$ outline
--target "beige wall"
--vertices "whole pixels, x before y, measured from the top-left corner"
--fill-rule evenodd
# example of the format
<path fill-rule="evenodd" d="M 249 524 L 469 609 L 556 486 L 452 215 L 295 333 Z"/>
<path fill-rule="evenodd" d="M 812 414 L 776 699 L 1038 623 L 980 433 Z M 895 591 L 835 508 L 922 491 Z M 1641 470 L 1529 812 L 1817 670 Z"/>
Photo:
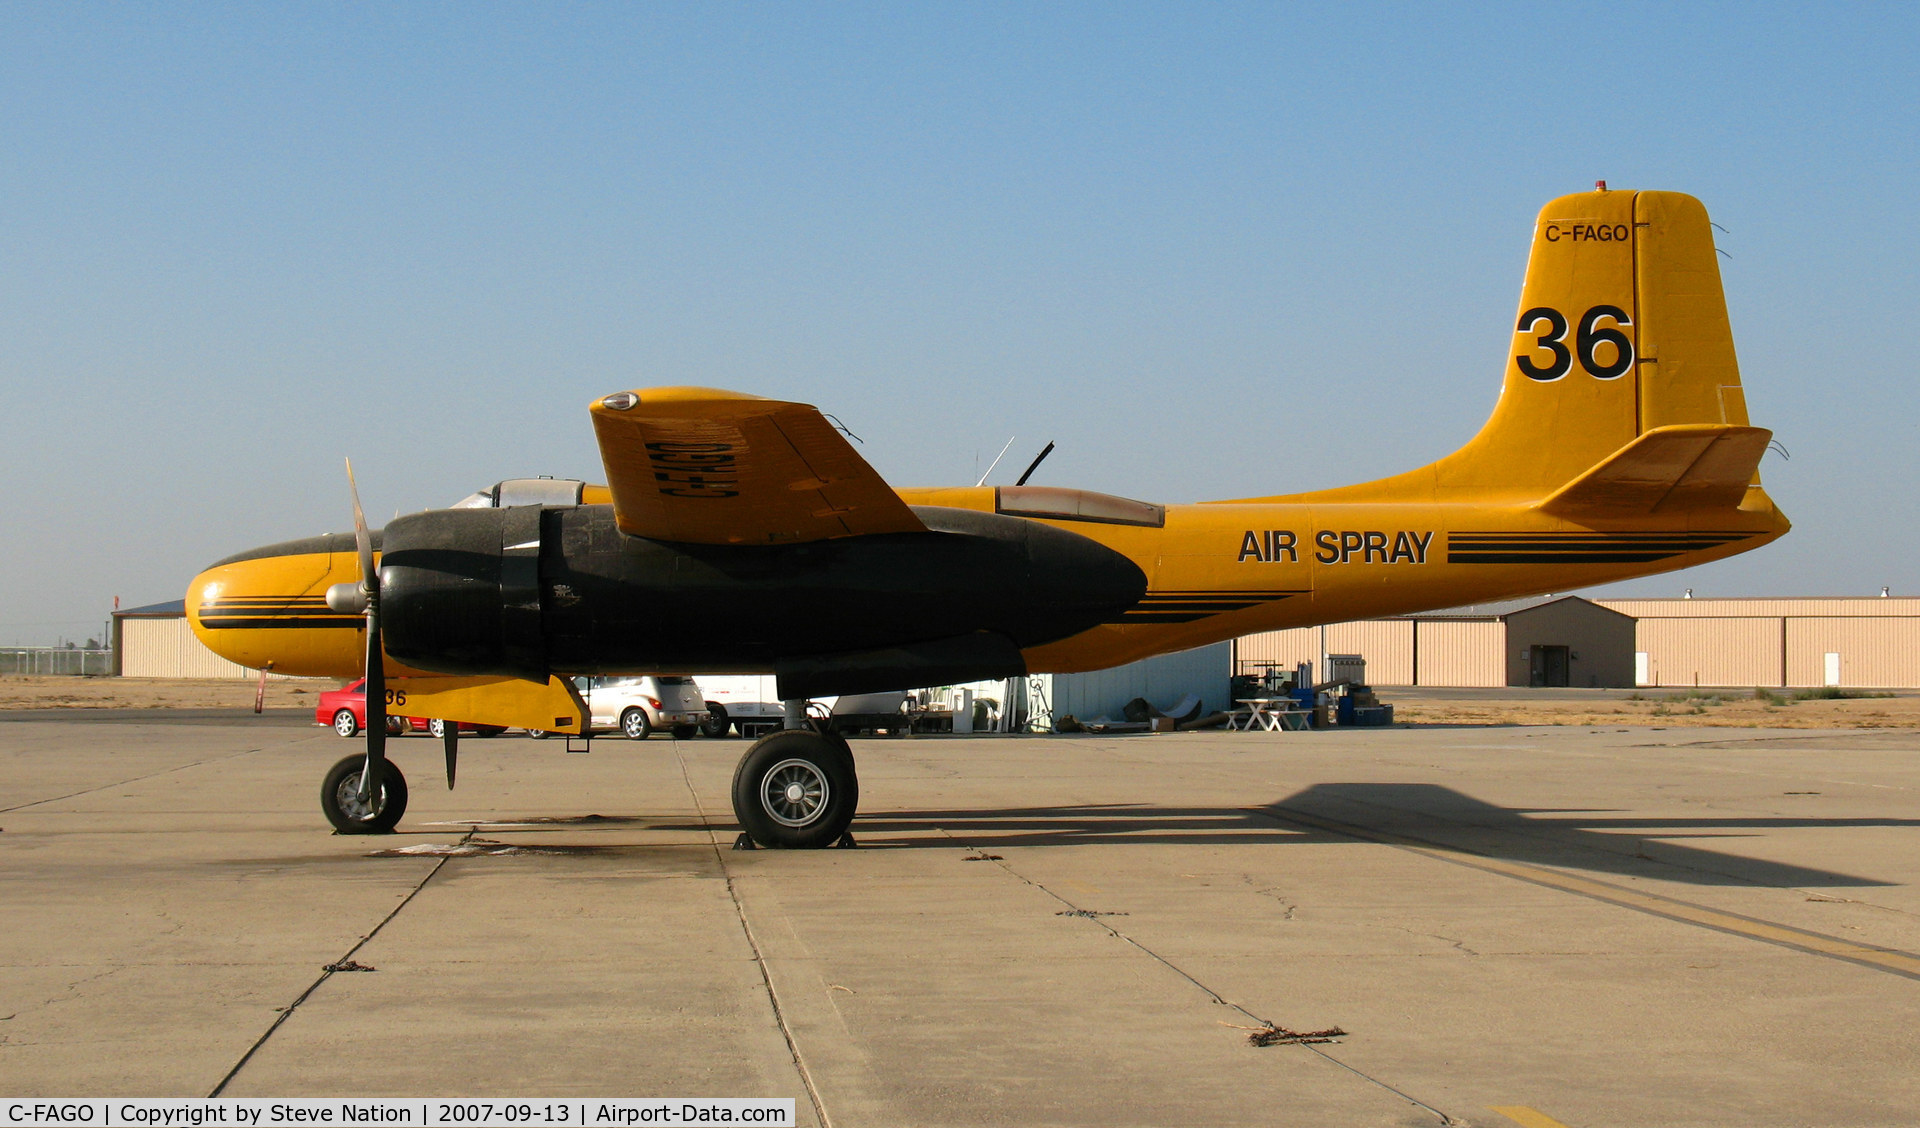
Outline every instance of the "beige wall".
<path fill-rule="evenodd" d="M 1870 619 L 1848 616 L 1787 618 L 1788 685 L 1818 687 L 1825 683 L 1825 654 L 1840 654 L 1839 686 L 1859 688 L 1920 688 L 1920 618 Z"/>
<path fill-rule="evenodd" d="M 1570 649 L 1568 687 L 1630 687 L 1635 685 L 1634 652 L 1636 643 L 1634 619 L 1599 609 L 1579 600 L 1562 600 L 1508 614 L 1504 656 L 1507 686 L 1531 685 L 1531 648 L 1538 646 L 1565 646 Z"/>
<path fill-rule="evenodd" d="M 1641 619 L 1660 617 L 1670 618 L 1815 616 L 1826 617 L 1920 617 L 1920 598 L 1826 597 L 1821 598 L 1643 599 L 1594 599 L 1593 603 Z"/>
<path fill-rule="evenodd" d="M 1420 620 L 1417 632 L 1418 659 L 1417 684 L 1424 686 L 1451 687 L 1501 686 L 1505 684 L 1506 670 L 1504 659 L 1506 626 L 1497 620 Z"/>
<path fill-rule="evenodd" d="M 1683 687 L 1700 686 L 1735 686 L 1776 687 L 1782 685 L 1780 618 L 1735 618 L 1689 619 L 1655 617 L 1638 621 L 1635 649 L 1648 655 L 1647 685 Z"/>
<path fill-rule="evenodd" d="M 1409 685 L 1412 675 L 1411 652 L 1411 626 L 1407 621 L 1377 620 L 1328 625 L 1325 631 L 1327 653 L 1362 655 L 1367 661 L 1367 679 L 1374 685 Z M 1261 633 L 1243 637 L 1236 644 L 1236 672 L 1256 672 L 1268 665 L 1289 672 L 1300 662 L 1314 662 L 1317 678 L 1324 677 L 1320 667 L 1321 628 L 1311 627 Z"/>
<path fill-rule="evenodd" d="M 1826 684 L 1826 654 L 1840 654 L 1840 686 L 1856 688 L 1920 688 L 1920 598 L 1856 598 L 1595 600 L 1599 604 L 1638 618 L 1636 649 L 1648 655 L 1648 685 L 1811 688 Z"/>
<path fill-rule="evenodd" d="M 218 656 L 206 648 L 192 633 L 186 619 L 182 618 L 126 618 L 121 620 L 120 674 L 129 677 L 210 678 L 254 678 L 257 673 Z"/>
<path fill-rule="evenodd" d="M 1371 684 L 1389 686 L 1415 684 L 1417 651 L 1418 684 L 1440 686 L 1495 686 L 1503 684 L 1502 645 L 1504 629 L 1498 621 L 1445 621 L 1393 619 L 1333 624 L 1326 628 L 1326 649 L 1330 653 L 1363 655 L 1367 662 L 1367 678 Z M 1250 635 L 1237 640 L 1236 672 L 1257 672 L 1266 664 L 1289 672 L 1299 662 L 1312 661 L 1318 670 L 1321 643 L 1319 627 L 1309 627 Z"/>

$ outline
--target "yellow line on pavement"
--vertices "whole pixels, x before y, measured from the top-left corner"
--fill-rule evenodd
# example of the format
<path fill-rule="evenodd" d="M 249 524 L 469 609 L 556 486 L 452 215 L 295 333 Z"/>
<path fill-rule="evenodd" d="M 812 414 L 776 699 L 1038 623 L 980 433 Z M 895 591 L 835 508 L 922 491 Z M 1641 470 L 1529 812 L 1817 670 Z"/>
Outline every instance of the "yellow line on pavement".
<path fill-rule="evenodd" d="M 1276 817 L 1318 829 L 1393 846 L 1447 862 L 1513 878 L 1677 921 L 1745 937 L 1920 980 L 1920 956 L 1899 950 L 1867 945 L 1778 923 L 1756 919 L 1607 882 L 1392 834 L 1280 807 L 1264 808 Z"/>
<path fill-rule="evenodd" d="M 1527 1106 L 1494 1106 L 1490 1110 L 1508 1118 L 1528 1128 L 1570 1128 L 1561 1122 Z"/>

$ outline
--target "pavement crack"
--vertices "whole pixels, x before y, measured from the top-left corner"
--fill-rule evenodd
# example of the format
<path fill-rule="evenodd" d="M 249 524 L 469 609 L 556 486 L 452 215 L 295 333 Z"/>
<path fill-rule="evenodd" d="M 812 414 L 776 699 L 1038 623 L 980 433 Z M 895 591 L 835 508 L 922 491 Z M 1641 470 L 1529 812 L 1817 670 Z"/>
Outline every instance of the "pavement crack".
<path fill-rule="evenodd" d="M 727 852 L 692 783 L 678 740 L 673 743 L 674 754 L 697 815 L 705 829 L 717 863 L 725 879 L 725 886 L 756 967 L 759 972 L 774 1018 L 821 1128 L 832 1128 L 832 1122 L 788 1020 L 761 946 L 758 942 L 732 874 L 727 864 Z"/>
<path fill-rule="evenodd" d="M 1480 957 L 1482 953 L 1470 947 L 1462 940 L 1433 932 L 1424 931 L 1399 925 L 1388 925 L 1387 927 L 1411 936 L 1437 940 L 1447 943 L 1453 948 L 1469 956 Z"/>
<path fill-rule="evenodd" d="M 30 1004 L 27 1009 L 38 1011 L 72 1001 L 80 994 L 82 987 L 117 974 L 125 968 L 113 968 L 83 977 L 67 984 L 60 994 L 45 999 L 36 1004 Z M 18 1011 L 0 1017 L 0 1021 L 10 1021 L 24 1011 Z"/>
<path fill-rule="evenodd" d="M 237 752 L 203 759 L 162 769 L 156 771 L 79 790 L 65 794 L 0 808 L 0 813 L 8 813 L 110 789 L 202 766 L 255 754 L 265 749 L 252 748 Z"/>
<path fill-rule="evenodd" d="M 1242 874 L 1242 880 L 1256 895 L 1274 900 L 1282 906 L 1283 910 L 1280 920 L 1295 921 L 1298 905 L 1287 898 L 1279 889 L 1264 885 L 1251 874 Z"/>
<path fill-rule="evenodd" d="M 324 966 L 319 976 L 287 1006 L 278 1015 L 268 1028 L 247 1050 L 208 1095 L 209 1099 L 220 1097 L 226 1088 L 255 1055 L 303 1004 L 326 982 L 336 974 L 369 969 L 358 964 L 351 958 L 375 938 L 388 923 L 395 919 L 450 861 L 450 857 L 441 857 L 432 868 L 398 904 L 365 935 L 336 960 Z"/>
<path fill-rule="evenodd" d="M 1230 1008 L 1258 1025 L 1245 1029 L 1290 1033 L 1286 1028 L 1224 997 L 1197 977 L 1128 933 L 1108 922 L 1114 914 L 1098 912 L 1084 908 L 1046 885 L 1022 874 L 1003 858 L 992 863 L 1012 877 L 1066 906 L 1068 910 L 1054 915 L 1081 918 L 1131 946 L 1198 990 L 1212 1003 Z M 1442 1125 L 1451 1128 L 1464 1123 L 1431 1105 L 1335 1057 L 1307 1038 L 1289 1040 L 1276 1038 L 1281 1044 L 1298 1045 L 1328 1062 L 1436 1117 Z M 965 842 L 942 827 L 938 832 L 958 845 L 977 854 L 988 854 L 984 848 Z"/>

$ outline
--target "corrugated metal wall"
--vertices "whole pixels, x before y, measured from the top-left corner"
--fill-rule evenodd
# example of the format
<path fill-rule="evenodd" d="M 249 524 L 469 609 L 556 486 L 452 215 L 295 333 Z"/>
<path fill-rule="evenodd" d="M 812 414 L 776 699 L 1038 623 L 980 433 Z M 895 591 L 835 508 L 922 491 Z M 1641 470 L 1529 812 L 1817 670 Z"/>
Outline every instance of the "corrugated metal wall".
<path fill-rule="evenodd" d="M 1873 618 L 1920 617 L 1920 598 L 1824 597 L 1818 598 L 1634 599 L 1593 599 L 1593 603 L 1639 618 L 1778 617 L 1860 617 Z"/>
<path fill-rule="evenodd" d="M 1190 693 L 1201 698 L 1204 712 L 1230 708 L 1230 643 L 1223 642 L 1144 660 L 1105 670 L 1052 676 L 1051 707 L 1055 718 L 1070 714 L 1084 721 L 1103 716 L 1118 720 L 1126 703 L 1139 696 L 1160 709 L 1169 709 Z"/>
<path fill-rule="evenodd" d="M 1563 598 L 1537 606 L 1518 609 L 1506 615 L 1505 655 L 1506 685 L 1524 686 L 1533 684 L 1535 651 L 1542 647 L 1566 647 L 1568 651 L 1567 687 L 1627 687 L 1635 685 L 1634 653 L 1636 644 L 1635 620 L 1578 598 Z"/>
<path fill-rule="evenodd" d="M 1327 653 L 1361 655 L 1367 660 L 1367 677 L 1371 683 L 1383 685 L 1409 685 L 1413 676 L 1412 623 L 1405 620 L 1376 620 L 1327 625 L 1326 632 Z M 1316 678 L 1320 678 L 1321 628 L 1313 627 L 1266 632 L 1239 639 L 1236 672 L 1257 673 L 1270 666 L 1289 673 L 1300 662 L 1313 662 L 1316 668 Z"/>
<path fill-rule="evenodd" d="M 1781 686 L 1781 619 L 1777 618 L 1725 618 L 1689 619 L 1655 617 L 1637 622 L 1635 650 L 1648 654 L 1645 686 L 1739 686 L 1772 687 Z"/>
<path fill-rule="evenodd" d="M 1824 616 L 1786 619 L 1789 685 L 1815 687 L 1825 684 L 1825 655 L 1836 652 L 1839 656 L 1839 686 L 1862 688 L 1920 688 L 1920 619 L 1903 618 L 1871 619 L 1854 616 Z"/>
<path fill-rule="evenodd" d="M 1424 686 L 1453 687 L 1502 686 L 1506 683 L 1505 646 L 1506 625 L 1498 620 L 1420 620 L 1416 636 L 1418 652 L 1417 684 Z"/>
<path fill-rule="evenodd" d="M 1311 661 L 1318 664 L 1320 652 L 1320 628 L 1296 628 L 1286 630 L 1272 631 L 1244 636 L 1236 641 L 1235 673 L 1258 673 L 1268 666 L 1290 672 L 1298 663 Z"/>
<path fill-rule="evenodd" d="M 1361 654 L 1366 660 L 1369 683 L 1385 686 L 1416 684 L 1416 657 L 1418 663 L 1417 684 L 1439 686 L 1498 686 L 1506 683 L 1502 658 L 1505 627 L 1497 621 L 1461 621 L 1390 619 L 1328 625 L 1325 632 L 1328 653 Z M 1321 641 L 1319 627 L 1309 627 L 1249 635 L 1238 640 L 1236 672 L 1257 672 L 1269 665 L 1287 672 L 1300 662 L 1314 662 L 1318 671 Z"/>
<path fill-rule="evenodd" d="M 258 673 L 219 657 L 209 650 L 194 636 L 185 618 L 128 618 L 121 620 L 121 640 L 120 670 L 122 677 L 229 678 L 242 679 L 256 677 Z"/>
<path fill-rule="evenodd" d="M 1601 605 L 1638 618 L 1636 650 L 1647 654 L 1648 685 L 1812 688 L 1827 684 L 1827 654 L 1838 654 L 1838 686 L 1858 688 L 1920 688 L 1920 598 L 1856 598 L 1595 600 Z"/>

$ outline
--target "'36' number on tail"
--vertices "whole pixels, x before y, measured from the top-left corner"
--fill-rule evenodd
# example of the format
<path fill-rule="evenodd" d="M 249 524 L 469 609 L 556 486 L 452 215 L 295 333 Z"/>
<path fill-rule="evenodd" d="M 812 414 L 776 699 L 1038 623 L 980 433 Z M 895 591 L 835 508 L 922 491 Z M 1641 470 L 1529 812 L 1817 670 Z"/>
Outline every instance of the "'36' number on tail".
<path fill-rule="evenodd" d="M 1632 341 L 1621 329 L 1633 325 L 1628 315 L 1618 307 L 1603 304 L 1592 307 L 1579 319 L 1572 351 L 1564 343 L 1570 326 L 1564 314 L 1550 307 L 1532 307 L 1520 315 L 1516 331 L 1536 334 L 1533 347 L 1516 355 L 1515 359 L 1521 371 L 1530 378 L 1543 382 L 1557 380 L 1567 375 L 1576 356 L 1582 368 L 1595 378 L 1606 380 L 1618 378 L 1630 369 L 1634 361 Z M 1600 349 L 1601 344 L 1611 345 L 1611 358 L 1602 362 Z M 1535 359 L 1542 352 L 1550 353 L 1551 360 L 1543 365 Z M 1603 319 L 1613 324 L 1601 326 Z"/>

